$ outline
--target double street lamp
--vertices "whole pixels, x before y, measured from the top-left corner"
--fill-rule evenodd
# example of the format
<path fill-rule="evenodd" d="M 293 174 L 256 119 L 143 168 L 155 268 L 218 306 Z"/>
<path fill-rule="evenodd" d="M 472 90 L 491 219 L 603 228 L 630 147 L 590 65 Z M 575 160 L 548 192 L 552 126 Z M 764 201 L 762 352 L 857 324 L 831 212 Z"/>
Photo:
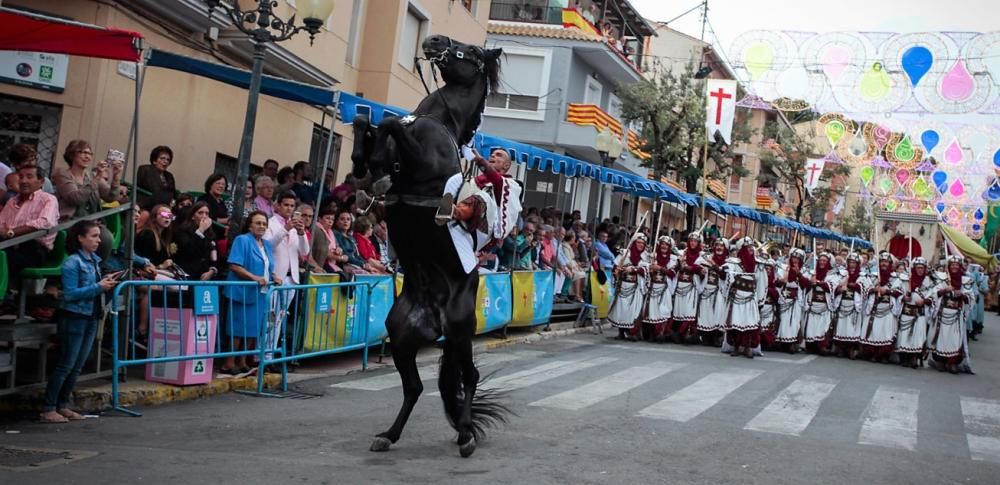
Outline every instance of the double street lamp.
<path fill-rule="evenodd" d="M 620 139 L 616 137 L 612 134 L 606 125 L 601 132 L 597 135 L 596 140 L 595 147 L 601 158 L 601 163 L 603 168 L 610 168 L 621 155 L 623 150 L 623 145 Z M 598 227 L 602 220 L 601 214 L 603 206 L 604 187 L 599 182 L 598 187 L 598 199 L 597 206 L 595 210 L 596 214 L 594 228 L 595 236 Z"/>
<path fill-rule="evenodd" d="M 240 3 L 247 5 L 248 1 L 234 0 L 230 3 L 219 0 L 203 0 L 208 8 L 208 17 L 211 18 L 213 10 L 220 9 L 231 19 L 235 27 L 251 38 L 254 43 L 253 59 L 245 120 L 239 151 L 237 176 L 232 189 L 233 212 L 230 219 L 229 236 L 230 241 L 241 232 L 243 220 L 242 200 L 248 178 L 257 110 L 266 44 L 285 41 L 303 30 L 309 33 L 311 46 L 316 35 L 331 14 L 334 6 L 334 0 L 298 0 L 296 13 L 285 21 L 275 15 L 274 10 L 278 5 L 277 0 L 255 0 L 256 7 L 244 10 Z M 301 25 L 296 25 L 296 16 L 301 17 Z"/>

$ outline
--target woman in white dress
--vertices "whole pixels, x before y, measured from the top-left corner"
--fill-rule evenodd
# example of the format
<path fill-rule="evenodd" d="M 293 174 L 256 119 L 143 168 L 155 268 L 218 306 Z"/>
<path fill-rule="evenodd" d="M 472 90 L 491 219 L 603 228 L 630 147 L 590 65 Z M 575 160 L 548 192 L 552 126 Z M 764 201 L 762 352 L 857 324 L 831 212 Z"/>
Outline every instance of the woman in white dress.
<path fill-rule="evenodd" d="M 931 365 L 941 371 L 947 370 L 955 375 L 960 371 L 971 373 L 971 366 L 966 329 L 964 323 L 972 309 L 976 296 L 971 290 L 970 277 L 965 274 L 964 262 L 960 256 L 950 256 L 947 261 L 948 278 L 940 283 L 936 292 L 939 299 L 936 305 L 937 310 L 931 326 L 931 336 L 928 345 L 932 353 Z"/>
<path fill-rule="evenodd" d="M 726 296 L 728 307 L 725 329 L 727 347 L 731 347 L 730 352 L 732 356 L 743 355 L 748 358 L 753 358 L 755 352 L 760 353 L 760 338 L 761 318 L 759 306 L 764 300 L 767 290 L 767 278 L 762 266 L 757 264 L 753 239 L 745 237 L 737 242 L 737 259 L 729 264 L 726 272 L 728 292 Z"/>
<path fill-rule="evenodd" d="M 698 232 L 693 232 L 688 235 L 687 245 L 678 262 L 678 269 L 673 289 L 672 328 L 672 339 L 674 343 L 690 343 L 696 339 L 696 323 L 701 281 L 706 270 L 699 263 L 702 251 L 702 235 Z"/>
<path fill-rule="evenodd" d="M 805 294 L 803 290 L 807 285 L 809 281 L 801 272 L 805 254 L 801 249 L 796 248 L 791 250 L 787 265 L 779 269 L 776 284 L 781 291 L 779 297 L 779 325 L 777 334 L 775 339 L 778 344 L 784 346 L 786 351 L 793 354 L 798 351 L 801 341 L 801 332 L 805 302 Z"/>
<path fill-rule="evenodd" d="M 727 241 L 720 237 L 713 242 L 711 255 L 706 259 L 702 259 L 707 268 L 701 283 L 697 321 L 697 328 L 702 344 L 709 346 L 721 346 L 725 326 L 728 307 L 726 296 L 726 263 L 729 254 Z"/>
<path fill-rule="evenodd" d="M 897 318 L 901 309 L 900 304 L 902 289 L 900 282 L 893 274 L 893 258 L 889 252 L 882 252 L 879 257 L 878 272 L 872 280 L 871 289 L 867 292 L 866 303 L 866 312 L 863 318 L 862 335 L 861 339 L 862 353 L 873 362 L 888 363 L 894 348 L 896 333 Z"/>
<path fill-rule="evenodd" d="M 923 257 L 918 257 L 913 260 L 909 276 L 902 284 L 903 291 L 901 312 L 898 321 L 898 334 L 896 344 L 896 349 L 901 365 L 909 366 L 915 369 L 920 366 L 920 360 L 924 353 L 927 337 L 927 315 L 933 303 L 934 291 L 934 285 L 927 272 L 927 262 Z"/>
<path fill-rule="evenodd" d="M 856 359 L 859 353 L 858 345 L 861 339 L 862 317 L 865 306 L 865 301 L 864 297 L 867 279 L 861 276 L 861 259 L 857 253 L 852 253 L 847 256 L 846 269 L 842 270 L 842 277 L 835 290 L 834 301 L 835 310 L 833 340 L 839 357 L 847 356 L 852 360 Z"/>
<path fill-rule="evenodd" d="M 657 241 L 656 249 L 648 271 L 649 277 L 649 286 L 642 318 L 644 336 L 648 339 L 654 338 L 658 341 L 662 341 L 668 329 L 673 309 L 673 294 L 676 276 L 677 260 L 673 250 L 674 240 L 668 236 L 660 236 Z"/>
<path fill-rule="evenodd" d="M 832 256 L 829 252 L 822 252 L 816 256 L 816 270 L 810 274 L 806 292 L 805 328 L 804 335 L 807 351 L 826 356 L 829 350 L 831 337 L 830 330 L 834 310 L 833 289 L 837 286 L 838 276 L 831 266 Z"/>
<path fill-rule="evenodd" d="M 766 295 L 764 301 L 760 304 L 759 309 L 761 321 L 761 347 L 765 350 L 771 350 L 774 345 L 779 323 L 778 314 L 778 302 L 780 294 L 776 284 L 776 261 L 765 254 L 763 259 L 758 259 L 758 263 L 763 264 L 767 282 Z"/>
<path fill-rule="evenodd" d="M 617 263 L 613 270 L 615 281 L 614 299 L 608 314 L 608 321 L 619 330 L 618 338 L 627 340 L 634 341 L 639 329 L 636 323 L 640 316 L 645 298 L 645 278 L 648 267 L 648 255 L 646 249 L 647 238 L 644 234 L 639 233 L 628 248 L 624 258 Z"/>

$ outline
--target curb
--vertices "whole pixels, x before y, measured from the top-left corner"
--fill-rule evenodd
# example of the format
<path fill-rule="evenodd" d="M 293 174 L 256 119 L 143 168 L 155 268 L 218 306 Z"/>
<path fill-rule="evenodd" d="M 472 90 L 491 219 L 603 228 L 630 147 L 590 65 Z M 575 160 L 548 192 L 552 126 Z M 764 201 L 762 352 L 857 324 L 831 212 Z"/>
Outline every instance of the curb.
<path fill-rule="evenodd" d="M 133 384 L 125 383 L 120 389 L 119 399 L 122 407 L 145 407 L 204 398 L 236 391 L 256 390 L 257 380 L 256 376 L 250 377 L 212 380 L 209 384 L 186 386 L 175 386 L 138 380 Z M 524 344 L 529 344 L 592 331 L 589 327 L 574 327 L 572 322 L 551 324 L 548 331 L 539 330 L 528 334 L 474 344 L 474 352 L 487 352 Z M 20 394 L 9 395 L 0 400 L 0 413 L 6 414 L 39 412 L 44 396 L 45 388 L 35 388 Z M 108 410 L 111 406 L 111 384 L 106 384 L 98 387 L 81 389 L 74 392 L 74 402 L 78 408 L 86 410 Z M 360 368 L 310 374 L 299 374 L 301 379 L 290 379 L 290 383 L 298 383 L 316 379 L 341 376 L 361 372 Z M 264 388 L 277 388 L 281 383 L 281 374 L 265 374 Z M 368 370 L 394 367 L 390 364 L 379 364 L 369 363 Z"/>

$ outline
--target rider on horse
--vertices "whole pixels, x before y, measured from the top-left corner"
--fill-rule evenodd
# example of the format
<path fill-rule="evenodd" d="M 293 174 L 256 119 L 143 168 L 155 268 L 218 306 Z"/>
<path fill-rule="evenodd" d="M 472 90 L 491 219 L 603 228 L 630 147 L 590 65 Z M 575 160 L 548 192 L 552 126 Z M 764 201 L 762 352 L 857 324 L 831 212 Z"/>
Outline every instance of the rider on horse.
<path fill-rule="evenodd" d="M 470 231 L 477 230 L 485 235 L 487 240 L 481 243 L 497 244 L 510 234 L 517 221 L 521 210 L 520 198 L 521 188 L 517 181 L 508 173 L 513 163 L 507 151 L 499 148 L 491 152 L 489 159 L 484 159 L 474 152 L 472 161 L 484 172 L 473 179 L 480 191 L 458 202 L 452 212 L 452 219 L 461 223 Z"/>

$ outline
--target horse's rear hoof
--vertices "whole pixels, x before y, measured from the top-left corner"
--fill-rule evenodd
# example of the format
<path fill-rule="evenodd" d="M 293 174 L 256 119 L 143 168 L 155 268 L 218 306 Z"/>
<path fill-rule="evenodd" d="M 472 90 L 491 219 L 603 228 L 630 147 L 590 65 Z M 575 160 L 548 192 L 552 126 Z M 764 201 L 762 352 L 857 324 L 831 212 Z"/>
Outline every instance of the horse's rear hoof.
<path fill-rule="evenodd" d="M 459 449 L 461 457 L 466 458 L 470 456 L 475 452 L 477 444 L 476 445 L 476 440 L 472 437 L 467 443 L 459 445 Z"/>
<path fill-rule="evenodd" d="M 375 452 L 382 452 L 389 451 L 392 443 L 389 439 L 382 437 L 375 437 L 372 442 L 370 447 L 370 451 Z"/>

